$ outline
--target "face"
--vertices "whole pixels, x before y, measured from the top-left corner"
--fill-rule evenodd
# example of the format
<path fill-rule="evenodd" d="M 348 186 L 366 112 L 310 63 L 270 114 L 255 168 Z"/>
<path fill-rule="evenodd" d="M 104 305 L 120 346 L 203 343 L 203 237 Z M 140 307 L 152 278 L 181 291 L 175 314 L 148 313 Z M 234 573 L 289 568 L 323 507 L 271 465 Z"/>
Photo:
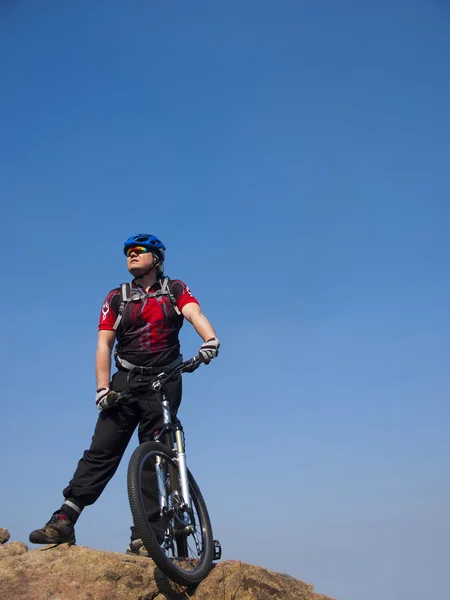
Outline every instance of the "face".
<path fill-rule="evenodd" d="M 146 249 L 142 247 L 136 247 L 130 249 L 127 254 L 127 266 L 130 273 L 135 277 L 136 277 L 142 274 L 152 266 L 155 257 L 151 252 Z"/>

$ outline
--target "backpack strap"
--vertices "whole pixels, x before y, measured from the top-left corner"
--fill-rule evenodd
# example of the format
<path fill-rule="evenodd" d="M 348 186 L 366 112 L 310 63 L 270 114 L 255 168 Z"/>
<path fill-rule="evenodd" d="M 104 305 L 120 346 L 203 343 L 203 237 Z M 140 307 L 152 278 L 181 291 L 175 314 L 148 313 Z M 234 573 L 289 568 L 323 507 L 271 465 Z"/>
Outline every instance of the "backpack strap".
<path fill-rule="evenodd" d="M 118 327 L 122 319 L 122 314 L 127 303 L 131 301 L 131 283 L 121 283 L 120 290 L 121 300 L 117 317 L 115 322 L 113 326 L 113 330 L 117 330 Z"/>
<path fill-rule="evenodd" d="M 172 283 L 169 277 L 165 277 L 162 284 L 161 289 L 161 294 L 167 294 L 170 300 L 175 311 L 181 317 L 181 312 L 178 307 Z"/>

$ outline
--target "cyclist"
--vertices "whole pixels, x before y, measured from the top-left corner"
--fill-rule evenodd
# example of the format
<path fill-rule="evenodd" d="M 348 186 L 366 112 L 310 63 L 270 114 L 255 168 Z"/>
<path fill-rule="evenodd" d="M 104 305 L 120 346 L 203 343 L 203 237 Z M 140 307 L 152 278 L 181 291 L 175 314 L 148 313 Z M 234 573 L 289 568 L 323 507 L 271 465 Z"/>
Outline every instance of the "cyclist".
<path fill-rule="evenodd" d="M 100 411 L 90 447 L 83 455 L 68 486 L 63 490 L 64 502 L 42 529 L 32 531 L 29 537 L 31 543 L 42 544 L 75 543 L 75 525 L 83 509 L 96 501 L 116 471 L 132 435 L 137 426 L 139 443 L 153 439 L 162 424 L 161 405 L 150 385 L 157 375 L 181 363 L 179 332 L 185 317 L 203 340 L 199 353 L 203 361 L 208 363 L 218 355 L 220 343 L 210 322 L 202 312 L 199 304 L 185 283 L 164 277 L 165 245 L 152 234 L 137 234 L 127 239 L 124 246 L 128 270 L 134 278 L 132 282 L 113 289 L 107 296 L 101 308 L 96 356 L 96 405 Z M 158 538 L 162 541 L 165 528 L 161 520 L 154 471 L 147 470 L 143 476 L 144 501 L 147 515 Z M 167 384 L 165 391 L 173 412 L 177 414 L 182 394 L 181 374 Z M 145 547 L 131 526 L 131 541 L 126 552 L 145 555 Z M 126 391 L 129 395 L 126 403 L 114 404 L 115 392 Z M 112 350 L 116 341 L 114 354 L 117 371 L 110 380 Z"/>

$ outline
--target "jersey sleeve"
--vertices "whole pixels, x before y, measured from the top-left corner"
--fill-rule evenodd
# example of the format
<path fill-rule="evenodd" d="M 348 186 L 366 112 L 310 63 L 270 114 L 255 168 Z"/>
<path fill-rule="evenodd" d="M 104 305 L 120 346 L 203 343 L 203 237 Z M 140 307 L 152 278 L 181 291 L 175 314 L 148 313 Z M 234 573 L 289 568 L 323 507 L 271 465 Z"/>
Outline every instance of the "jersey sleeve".
<path fill-rule="evenodd" d="M 119 310 L 120 298 L 119 299 L 120 293 L 118 289 L 113 289 L 107 296 L 101 308 L 99 322 L 98 330 L 108 330 L 113 331 L 115 327 L 113 327 L 118 315 Z"/>
<path fill-rule="evenodd" d="M 179 280 L 175 280 L 171 283 L 173 283 L 174 291 L 178 307 L 181 312 L 184 306 L 190 303 L 194 303 L 199 304 L 198 300 L 195 298 L 190 289 L 185 283 Z"/>

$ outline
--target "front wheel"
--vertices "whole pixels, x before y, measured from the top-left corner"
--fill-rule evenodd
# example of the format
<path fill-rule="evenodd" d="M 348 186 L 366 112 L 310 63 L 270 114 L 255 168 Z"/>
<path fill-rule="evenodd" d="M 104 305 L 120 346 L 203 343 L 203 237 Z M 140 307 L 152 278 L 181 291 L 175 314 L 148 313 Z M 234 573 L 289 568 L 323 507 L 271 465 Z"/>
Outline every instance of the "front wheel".
<path fill-rule="evenodd" d="M 196 585 L 207 576 L 211 568 L 214 554 L 212 529 L 206 505 L 198 486 L 189 470 L 188 475 L 189 492 L 191 497 L 191 508 L 189 509 L 182 496 L 180 484 L 181 480 L 176 453 L 161 443 L 152 441 L 141 444 L 132 454 L 128 468 L 128 496 L 134 524 L 150 556 L 156 564 L 170 579 L 184 586 Z M 164 530 L 164 537 L 162 541 L 158 539 L 148 520 L 144 506 L 141 484 L 144 466 L 152 471 L 159 470 L 164 494 L 158 493 Z M 156 474 L 151 484 L 157 486 Z"/>

